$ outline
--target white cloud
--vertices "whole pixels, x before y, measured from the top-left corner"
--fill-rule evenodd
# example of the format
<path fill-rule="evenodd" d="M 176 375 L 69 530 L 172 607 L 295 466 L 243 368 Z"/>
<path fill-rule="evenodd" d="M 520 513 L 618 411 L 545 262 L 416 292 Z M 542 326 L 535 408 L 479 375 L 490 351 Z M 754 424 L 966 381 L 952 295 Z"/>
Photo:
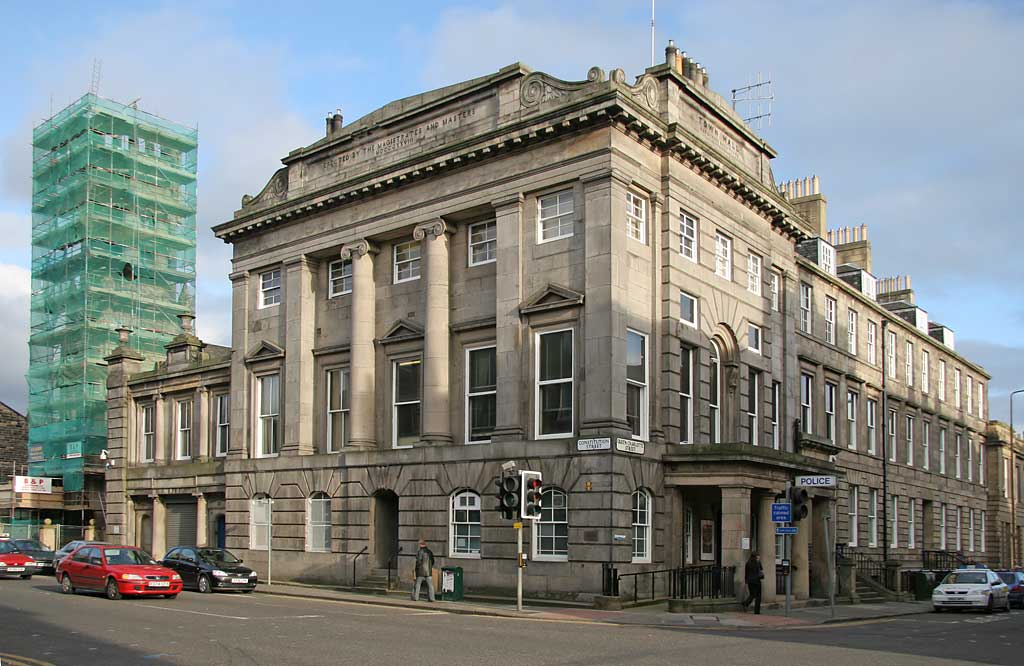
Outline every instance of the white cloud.
<path fill-rule="evenodd" d="M 10 264 L 0 263 L 0 284 L 5 285 L 0 291 L 0 312 L 4 313 L 4 322 L 0 329 L 0 349 L 4 350 L 3 362 L 0 366 L 0 401 L 25 414 L 27 402 L 27 387 L 25 377 L 28 359 L 29 303 L 31 279 L 29 271 L 23 267 Z"/>

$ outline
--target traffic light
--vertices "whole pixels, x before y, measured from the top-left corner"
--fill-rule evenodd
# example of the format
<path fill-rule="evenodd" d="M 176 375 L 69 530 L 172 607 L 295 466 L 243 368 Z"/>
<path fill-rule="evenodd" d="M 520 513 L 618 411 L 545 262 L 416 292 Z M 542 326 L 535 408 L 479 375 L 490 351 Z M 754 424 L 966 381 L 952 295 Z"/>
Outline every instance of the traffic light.
<path fill-rule="evenodd" d="M 809 496 L 808 492 L 805 488 L 797 487 L 791 487 L 789 490 L 789 499 L 792 511 L 792 522 L 797 522 L 807 517 L 809 512 L 808 504 L 809 500 Z"/>
<path fill-rule="evenodd" d="M 536 520 L 540 518 L 541 514 L 543 489 L 541 473 L 532 471 L 521 471 L 522 498 L 520 514 L 523 519 L 529 519 Z"/>
<path fill-rule="evenodd" d="M 497 489 L 496 496 L 498 500 L 498 504 L 497 508 L 502 514 L 503 518 L 510 520 L 515 519 L 515 511 L 521 502 L 520 494 L 521 486 L 520 478 L 515 475 L 506 475 L 496 480 L 495 483 Z"/>

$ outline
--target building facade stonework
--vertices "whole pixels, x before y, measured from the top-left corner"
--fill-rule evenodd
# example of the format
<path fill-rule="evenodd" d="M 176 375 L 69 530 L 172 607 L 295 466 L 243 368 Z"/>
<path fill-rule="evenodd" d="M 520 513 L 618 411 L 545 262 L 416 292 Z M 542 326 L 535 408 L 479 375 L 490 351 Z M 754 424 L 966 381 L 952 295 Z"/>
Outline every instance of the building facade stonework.
<path fill-rule="evenodd" d="M 28 431 L 27 418 L 5 404 L 0 403 L 0 483 L 6 483 L 14 473 L 21 474 L 26 473 L 27 457 L 27 439 Z"/>
<path fill-rule="evenodd" d="M 231 350 L 210 350 L 186 330 L 168 346 L 168 362 L 149 371 L 123 347 L 108 359 L 111 468 L 108 472 L 108 522 L 128 541 L 161 550 L 186 540 L 224 544 L 264 573 L 271 553 L 275 578 L 350 584 L 392 565 L 408 579 L 418 538 L 426 539 L 442 564 L 462 566 L 468 589 L 510 589 L 516 583 L 515 532 L 495 508 L 493 487 L 506 461 L 544 473 L 543 519 L 526 530 L 528 596 L 600 595 L 605 562 L 624 572 L 707 565 L 734 566 L 737 580 L 751 548 L 769 563 L 781 558 L 769 506 L 797 474 L 837 475 L 839 488 L 812 490 L 811 512 L 793 542 L 794 594 L 803 599 L 825 591 L 828 519 L 848 550 L 914 565 L 927 547 L 994 562 L 986 439 L 986 372 L 955 352 L 949 329 L 930 325 L 908 287 L 873 277 L 866 232 L 829 231 L 817 179 L 778 184 L 770 166 L 776 153 L 709 88 L 707 75 L 670 45 L 665 62 L 628 84 L 622 71 L 591 69 L 585 81 L 565 82 L 515 64 L 494 74 L 393 102 L 345 127 L 339 114 L 328 119 L 324 139 L 290 153 L 264 189 L 213 230 L 233 247 Z M 764 596 L 775 597 L 775 577 L 767 577 Z"/>

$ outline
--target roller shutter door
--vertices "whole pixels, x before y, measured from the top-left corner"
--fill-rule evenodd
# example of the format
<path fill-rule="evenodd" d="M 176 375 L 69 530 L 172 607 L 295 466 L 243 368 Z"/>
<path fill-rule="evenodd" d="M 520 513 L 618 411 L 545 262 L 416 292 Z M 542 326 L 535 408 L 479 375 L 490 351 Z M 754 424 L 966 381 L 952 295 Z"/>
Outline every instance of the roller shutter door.
<path fill-rule="evenodd" d="M 196 545 L 197 504 L 194 500 L 187 502 L 166 502 L 166 546 L 168 550 L 177 546 L 187 546 Z"/>

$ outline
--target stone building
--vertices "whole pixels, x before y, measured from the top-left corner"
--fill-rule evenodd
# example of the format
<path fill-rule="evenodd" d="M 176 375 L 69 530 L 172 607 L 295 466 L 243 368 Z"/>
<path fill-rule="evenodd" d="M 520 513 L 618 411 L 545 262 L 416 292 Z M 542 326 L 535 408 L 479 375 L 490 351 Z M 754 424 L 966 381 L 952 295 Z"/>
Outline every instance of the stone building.
<path fill-rule="evenodd" d="M 920 562 L 924 546 L 968 552 L 968 520 L 973 520 L 974 556 L 985 557 L 986 488 L 976 474 L 982 467 L 987 373 L 954 351 L 951 331 L 929 323 L 906 284 L 876 286 L 866 232 L 830 234 L 817 179 L 778 184 L 770 167 L 775 154 L 710 87 L 707 73 L 670 44 L 665 61 L 629 83 L 621 70 L 591 69 L 585 81 L 566 82 L 516 64 L 484 77 L 392 102 L 349 125 L 332 115 L 321 140 L 291 152 L 263 189 L 214 231 L 233 247 L 232 349 L 206 348 L 186 327 L 168 348 L 167 363 L 147 371 L 125 345 L 109 356 L 108 524 L 126 539 L 158 551 L 187 539 L 224 543 L 263 571 L 272 551 L 274 577 L 347 583 L 394 564 L 406 574 L 417 539 L 425 537 L 442 563 L 462 566 L 469 589 L 511 588 L 515 574 L 515 532 L 494 508 L 493 485 L 506 461 L 544 473 L 545 515 L 524 535 L 531 560 L 525 574 L 527 595 L 600 595 L 604 562 L 624 572 L 707 565 L 740 566 L 754 547 L 768 563 L 782 556 L 770 520 L 770 504 L 796 474 L 838 475 L 839 488 L 813 490 L 811 512 L 793 542 L 794 590 L 799 598 L 822 593 L 829 551 L 824 522 L 831 516 L 841 542 L 870 557 Z M 775 596 L 775 578 L 767 577 L 766 598 Z"/>
<path fill-rule="evenodd" d="M 27 463 L 27 441 L 28 429 L 26 417 L 14 410 L 0 401 L 0 483 L 7 483 L 15 468 L 18 474 L 24 474 Z"/>

